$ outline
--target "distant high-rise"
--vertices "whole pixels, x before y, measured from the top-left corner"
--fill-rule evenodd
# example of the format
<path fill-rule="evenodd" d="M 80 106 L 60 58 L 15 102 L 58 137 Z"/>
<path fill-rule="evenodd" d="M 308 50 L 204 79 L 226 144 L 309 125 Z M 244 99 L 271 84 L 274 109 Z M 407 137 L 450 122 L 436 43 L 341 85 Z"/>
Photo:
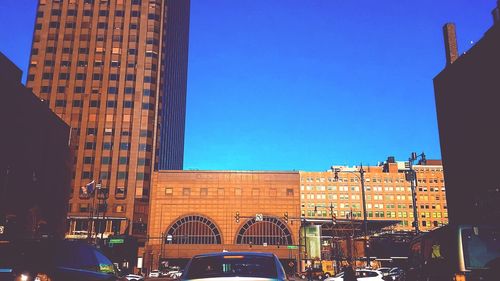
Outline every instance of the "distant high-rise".
<path fill-rule="evenodd" d="M 129 233 L 141 236 L 145 235 L 151 174 L 156 168 L 167 169 L 182 169 L 183 161 L 190 0 L 40 0 L 38 5 L 27 84 L 39 98 L 46 100 L 50 108 L 71 127 L 72 144 L 75 149 L 72 185 L 68 216 L 70 220 L 68 234 L 76 237 L 89 231 L 88 219 L 93 203 L 84 186 L 94 180 L 104 188 L 109 188 L 109 197 L 106 204 L 96 199 L 94 209 L 107 218 L 104 233 Z M 102 221 L 98 228 L 103 229 Z"/>

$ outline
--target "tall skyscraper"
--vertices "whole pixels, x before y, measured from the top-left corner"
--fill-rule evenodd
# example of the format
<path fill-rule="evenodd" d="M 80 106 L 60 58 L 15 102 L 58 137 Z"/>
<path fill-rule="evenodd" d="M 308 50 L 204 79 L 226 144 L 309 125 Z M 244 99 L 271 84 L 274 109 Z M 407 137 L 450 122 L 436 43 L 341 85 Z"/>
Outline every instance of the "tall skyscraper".
<path fill-rule="evenodd" d="M 152 171 L 159 167 L 163 169 L 182 169 L 183 160 L 190 0 L 39 0 L 34 31 L 27 85 L 40 98 L 46 101 L 50 108 L 71 127 L 72 144 L 74 148 L 74 165 L 69 208 L 69 236 L 84 238 L 93 228 L 104 232 L 103 237 L 113 233 L 126 233 L 140 236 L 145 235 L 147 221 L 148 201 Z M 106 202 L 92 195 L 88 190 L 99 186 L 109 191 Z M 93 213 L 94 223 L 88 223 L 93 209 L 99 212 Z M 96 185 L 86 185 L 94 181 Z"/>

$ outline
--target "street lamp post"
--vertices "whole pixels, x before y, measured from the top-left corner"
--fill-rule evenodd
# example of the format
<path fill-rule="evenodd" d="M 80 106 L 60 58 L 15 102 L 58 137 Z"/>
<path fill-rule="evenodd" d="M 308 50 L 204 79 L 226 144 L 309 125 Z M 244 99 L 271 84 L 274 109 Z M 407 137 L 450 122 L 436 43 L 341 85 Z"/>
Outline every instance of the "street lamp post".
<path fill-rule="evenodd" d="M 417 160 L 420 156 L 422 162 L 425 162 L 426 160 L 425 154 L 423 152 L 420 154 L 418 156 L 416 152 L 412 152 L 410 157 L 408 161 L 409 163 L 409 171 L 407 175 L 407 180 L 410 181 L 412 197 L 413 213 L 413 219 L 414 217 L 413 223 L 412 223 L 415 230 L 415 234 L 419 235 L 420 231 L 419 229 L 418 214 L 417 207 L 416 202 L 417 204 L 416 191 L 416 173 L 413 169 L 413 162 Z"/>
<path fill-rule="evenodd" d="M 370 258 L 367 252 L 368 238 L 367 214 L 366 201 L 365 185 L 365 181 L 364 177 L 365 171 L 362 164 L 360 166 L 359 172 L 359 176 L 353 172 L 349 172 L 351 173 L 359 179 L 361 183 L 362 198 L 363 214 L 363 228 L 365 241 L 364 246 L 364 250 L 366 257 L 367 267 L 371 266 L 370 265 Z M 334 173 L 334 179 L 338 181 L 338 170 L 335 170 L 332 166 L 332 170 Z"/>

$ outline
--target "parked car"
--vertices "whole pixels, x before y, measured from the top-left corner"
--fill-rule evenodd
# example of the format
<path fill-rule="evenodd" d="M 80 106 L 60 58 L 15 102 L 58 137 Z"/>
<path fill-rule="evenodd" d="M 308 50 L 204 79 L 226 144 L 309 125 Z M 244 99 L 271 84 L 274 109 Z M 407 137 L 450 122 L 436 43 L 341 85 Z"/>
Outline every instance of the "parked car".
<path fill-rule="evenodd" d="M 379 267 L 381 268 L 377 268 L 376 270 L 381 272 L 383 276 L 387 276 L 389 273 L 391 269 L 390 267 Z"/>
<path fill-rule="evenodd" d="M 408 263 L 409 265 L 406 274 L 406 280 L 411 281 L 433 281 L 437 280 L 442 281 L 461 280 L 474 281 L 478 280 L 485 281 L 495 281 L 500 280 L 500 226 L 488 225 L 477 226 L 467 225 L 448 225 L 424 234 L 414 239 L 410 244 L 410 253 Z"/>
<path fill-rule="evenodd" d="M 28 240 L 5 243 L 0 243 L 0 280 L 45 280 L 56 281 L 61 280 L 84 281 L 110 280 L 126 280 L 118 277 L 117 272 L 112 262 L 101 252 L 93 246 L 81 241 L 51 240 Z"/>
<path fill-rule="evenodd" d="M 356 278 L 360 281 L 384 281 L 383 276 L 381 272 L 376 270 L 360 269 L 359 269 L 355 271 Z M 324 280 L 325 281 L 343 281 L 344 272 L 341 272 L 333 277 L 331 277 Z"/>
<path fill-rule="evenodd" d="M 216 280 L 254 280 L 258 278 L 258 280 L 287 280 L 285 272 L 278 258 L 273 253 L 245 252 L 221 252 L 194 256 L 188 263 L 181 276 L 181 280 L 209 279 Z"/>
<path fill-rule="evenodd" d="M 167 275 L 171 278 L 175 279 L 179 279 L 181 276 L 183 272 L 182 270 L 178 271 L 174 271 L 168 274 L 170 275 Z"/>
<path fill-rule="evenodd" d="M 404 272 L 401 268 L 395 267 L 396 268 L 391 268 L 389 272 L 384 276 L 384 280 L 391 281 L 396 281 L 403 280 L 404 276 Z"/>
<path fill-rule="evenodd" d="M 129 274 L 124 276 L 128 281 L 143 281 L 144 279 L 144 277 L 140 275 L 133 274 Z"/>
<path fill-rule="evenodd" d="M 322 280 L 325 278 L 326 278 L 330 276 L 326 276 L 322 269 L 320 268 L 313 267 L 311 272 L 313 280 L 314 279 Z M 307 279 L 307 272 L 301 272 L 299 275 L 300 278 L 304 280 Z"/>
<path fill-rule="evenodd" d="M 161 276 L 161 272 L 158 270 L 153 270 L 149 273 L 148 277 L 159 278 Z"/>

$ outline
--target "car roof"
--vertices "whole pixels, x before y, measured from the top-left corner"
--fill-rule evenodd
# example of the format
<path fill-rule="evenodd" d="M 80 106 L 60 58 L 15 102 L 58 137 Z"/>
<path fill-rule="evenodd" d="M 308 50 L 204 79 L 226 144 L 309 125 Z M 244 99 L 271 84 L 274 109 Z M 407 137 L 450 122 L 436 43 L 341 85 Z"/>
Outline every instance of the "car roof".
<path fill-rule="evenodd" d="M 197 255 L 192 258 L 207 257 L 213 257 L 232 256 L 238 255 L 249 256 L 259 256 L 270 257 L 274 257 L 274 254 L 272 253 L 256 252 L 213 252 L 215 253 L 210 253 Z"/>

